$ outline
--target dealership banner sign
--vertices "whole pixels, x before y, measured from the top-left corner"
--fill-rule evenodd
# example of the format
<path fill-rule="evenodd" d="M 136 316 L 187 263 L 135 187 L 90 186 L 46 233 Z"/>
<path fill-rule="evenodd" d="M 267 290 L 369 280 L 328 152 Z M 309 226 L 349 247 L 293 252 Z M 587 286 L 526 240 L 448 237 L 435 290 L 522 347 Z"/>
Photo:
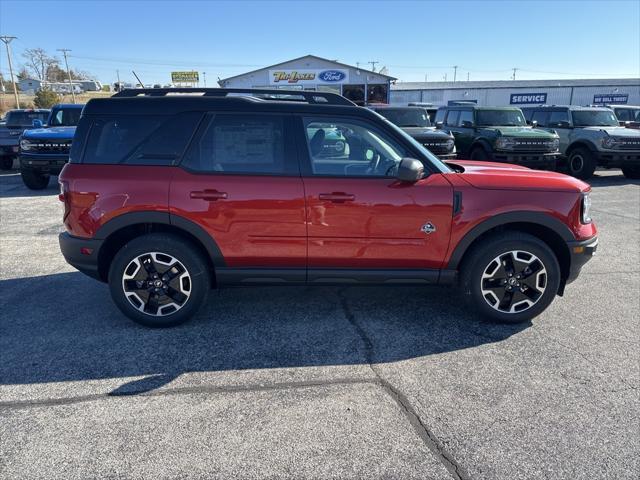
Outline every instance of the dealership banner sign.
<path fill-rule="evenodd" d="M 546 103 L 547 99 L 547 93 L 519 93 L 515 94 L 510 94 L 510 104 L 542 104 Z"/>
<path fill-rule="evenodd" d="M 199 80 L 199 75 L 197 71 L 179 71 L 175 72 L 171 72 L 171 79 L 173 83 L 197 83 Z"/>
<path fill-rule="evenodd" d="M 628 94 L 596 94 L 594 95 L 593 104 L 628 104 Z"/>
<path fill-rule="evenodd" d="M 270 85 L 293 85 L 340 84 L 348 82 L 348 70 L 336 69 L 296 69 L 286 70 L 269 70 Z"/>

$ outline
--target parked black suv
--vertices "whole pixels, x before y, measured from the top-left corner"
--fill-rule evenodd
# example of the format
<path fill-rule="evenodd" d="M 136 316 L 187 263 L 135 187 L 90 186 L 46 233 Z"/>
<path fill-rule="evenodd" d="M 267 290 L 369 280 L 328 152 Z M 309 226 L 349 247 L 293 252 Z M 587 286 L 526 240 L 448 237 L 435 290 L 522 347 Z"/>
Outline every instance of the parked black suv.
<path fill-rule="evenodd" d="M 370 108 L 384 117 L 392 123 L 403 129 L 407 133 L 431 152 L 436 155 L 441 159 L 449 159 L 456 158 L 455 141 L 451 133 L 441 129 L 437 129 L 431 124 L 426 107 L 412 106 L 377 106 Z"/>
<path fill-rule="evenodd" d="M 436 127 L 450 130 L 454 134 L 458 157 L 478 160 L 511 163 L 539 169 L 554 170 L 558 155 L 559 138 L 557 134 L 534 129 L 526 124 L 524 115 L 518 107 L 481 107 L 471 104 L 453 106 L 441 107 L 436 114 Z"/>

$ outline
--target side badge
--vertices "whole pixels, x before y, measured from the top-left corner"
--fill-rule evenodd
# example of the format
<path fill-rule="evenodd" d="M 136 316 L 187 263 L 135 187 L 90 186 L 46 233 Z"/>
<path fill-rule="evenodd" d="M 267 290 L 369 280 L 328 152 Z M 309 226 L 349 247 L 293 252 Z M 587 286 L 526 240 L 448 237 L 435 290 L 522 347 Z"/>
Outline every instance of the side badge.
<path fill-rule="evenodd" d="M 420 229 L 420 231 L 426 234 L 430 234 L 436 231 L 436 227 L 430 222 L 426 222 Z"/>

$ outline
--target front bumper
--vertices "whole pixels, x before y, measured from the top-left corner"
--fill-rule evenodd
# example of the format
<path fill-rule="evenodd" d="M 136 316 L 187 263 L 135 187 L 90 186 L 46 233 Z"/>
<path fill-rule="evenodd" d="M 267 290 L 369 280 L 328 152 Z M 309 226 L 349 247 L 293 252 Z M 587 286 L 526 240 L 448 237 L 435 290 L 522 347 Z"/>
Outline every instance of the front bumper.
<path fill-rule="evenodd" d="M 97 280 L 104 281 L 100 276 L 98 259 L 99 253 L 103 240 L 82 238 L 71 236 L 68 232 L 64 232 L 59 235 L 59 242 L 61 251 L 66 261 L 72 266 L 81 272 Z"/>
<path fill-rule="evenodd" d="M 596 151 L 597 164 L 605 167 L 620 167 L 625 166 L 640 165 L 640 151 L 615 151 Z"/>
<path fill-rule="evenodd" d="M 595 255 L 598 245 L 598 239 L 597 236 L 584 241 L 568 242 L 568 246 L 570 254 L 570 265 L 569 274 L 566 280 L 566 284 L 573 282 L 578 276 L 583 266 Z"/>
<path fill-rule="evenodd" d="M 0 145 L 0 155 L 5 156 L 17 156 L 19 151 L 19 148 L 17 143 L 14 145 L 10 145 L 12 144 L 6 145 Z"/>
<path fill-rule="evenodd" d="M 511 152 L 493 151 L 493 161 L 508 163 L 530 167 L 555 167 L 555 165 L 560 156 L 560 153 L 545 153 L 527 152 L 525 153 Z"/>
<path fill-rule="evenodd" d="M 20 169 L 27 169 L 36 170 L 42 173 L 59 174 L 62 169 L 69 159 L 68 154 L 56 155 L 50 155 L 26 154 L 22 152 L 19 154 Z"/>

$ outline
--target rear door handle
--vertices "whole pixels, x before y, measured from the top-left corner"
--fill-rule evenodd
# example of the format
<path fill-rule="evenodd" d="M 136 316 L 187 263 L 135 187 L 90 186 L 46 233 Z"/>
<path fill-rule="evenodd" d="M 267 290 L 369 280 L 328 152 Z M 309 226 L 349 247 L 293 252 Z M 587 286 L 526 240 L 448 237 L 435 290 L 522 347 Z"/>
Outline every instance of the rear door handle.
<path fill-rule="evenodd" d="M 341 203 L 349 201 L 355 201 L 355 195 L 342 192 L 333 192 L 331 193 L 323 193 L 319 194 L 319 199 L 325 201 L 330 201 L 336 203 Z"/>
<path fill-rule="evenodd" d="M 200 191 L 194 191 L 190 192 L 190 199 L 201 199 L 207 201 L 215 201 L 228 198 L 228 194 L 226 192 L 222 192 L 215 190 L 211 190 L 208 189 Z"/>

